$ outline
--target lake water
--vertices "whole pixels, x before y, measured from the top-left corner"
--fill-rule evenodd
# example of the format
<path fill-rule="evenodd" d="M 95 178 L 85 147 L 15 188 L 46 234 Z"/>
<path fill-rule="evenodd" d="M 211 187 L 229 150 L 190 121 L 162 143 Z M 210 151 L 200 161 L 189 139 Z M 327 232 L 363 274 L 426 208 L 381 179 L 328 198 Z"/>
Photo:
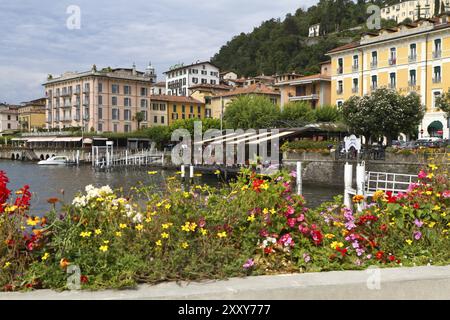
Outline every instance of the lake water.
<path fill-rule="evenodd" d="M 146 172 L 154 169 L 125 169 L 115 170 L 108 172 L 94 170 L 88 165 L 79 167 L 73 166 L 41 166 L 31 162 L 0 160 L 0 170 L 5 171 L 10 180 L 9 187 L 12 191 L 21 187 L 25 184 L 29 185 L 33 195 L 32 202 L 32 213 L 39 214 L 47 211 L 50 205 L 47 202 L 47 198 L 56 197 L 63 200 L 67 203 L 71 202 L 75 194 L 83 190 L 86 185 L 92 184 L 96 186 L 109 185 L 113 188 L 122 188 L 126 192 L 133 186 L 140 182 L 157 186 L 162 185 L 165 178 L 174 175 L 174 171 L 155 169 L 159 173 L 154 175 L 150 175 Z M 336 195 L 342 193 L 340 189 L 333 186 L 306 184 L 303 187 L 304 195 L 308 203 L 308 207 L 315 207 L 325 201 L 331 200 Z M 207 183 L 211 185 L 217 185 L 221 182 L 213 175 L 204 175 L 197 180 L 196 183 Z"/>

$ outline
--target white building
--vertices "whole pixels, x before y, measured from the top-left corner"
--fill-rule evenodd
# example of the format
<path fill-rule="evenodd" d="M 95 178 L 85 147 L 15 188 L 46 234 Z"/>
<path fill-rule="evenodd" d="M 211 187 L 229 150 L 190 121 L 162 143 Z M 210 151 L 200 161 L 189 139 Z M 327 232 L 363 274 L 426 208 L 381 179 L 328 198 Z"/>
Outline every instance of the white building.
<path fill-rule="evenodd" d="M 397 4 L 385 7 L 381 9 L 381 18 L 388 20 L 394 20 L 399 23 L 408 18 L 414 21 L 420 18 L 431 18 L 434 16 L 435 5 L 434 0 L 422 0 L 402 1 L 400 0 Z M 447 11 L 450 4 L 450 0 L 444 0 L 440 2 L 440 5 L 443 1 Z M 418 6 L 420 6 L 420 17 L 418 15 Z M 439 12 L 441 11 L 439 7 Z"/>
<path fill-rule="evenodd" d="M 0 132 L 1 132 L 9 130 L 17 130 L 20 128 L 19 123 L 18 108 L 19 106 L 8 105 L 4 103 L 0 104 Z"/>
<path fill-rule="evenodd" d="M 200 84 L 208 84 L 215 85 L 220 83 L 219 72 L 219 68 L 210 62 L 206 61 L 207 62 L 198 62 L 185 66 L 182 64 L 173 66 L 170 70 L 165 72 L 166 78 L 166 94 L 180 96 L 190 96 L 189 87 Z"/>
<path fill-rule="evenodd" d="M 311 25 L 309 28 L 309 33 L 308 37 L 312 38 L 313 37 L 318 37 L 320 34 L 320 24 L 314 24 L 316 25 Z"/>

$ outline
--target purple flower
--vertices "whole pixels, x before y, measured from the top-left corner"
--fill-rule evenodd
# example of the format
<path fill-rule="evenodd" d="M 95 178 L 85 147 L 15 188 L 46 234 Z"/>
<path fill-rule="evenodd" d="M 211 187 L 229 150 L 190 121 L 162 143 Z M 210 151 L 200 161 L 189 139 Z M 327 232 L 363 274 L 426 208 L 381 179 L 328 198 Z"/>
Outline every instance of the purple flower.
<path fill-rule="evenodd" d="M 414 231 L 413 235 L 415 239 L 416 240 L 420 240 L 422 236 L 422 233 L 419 231 Z"/>
<path fill-rule="evenodd" d="M 414 222 L 416 226 L 420 228 L 421 227 L 423 226 L 423 222 L 417 219 L 416 218 Z"/>
<path fill-rule="evenodd" d="M 364 249 L 358 248 L 356 250 L 357 256 L 362 256 L 364 252 Z"/>
<path fill-rule="evenodd" d="M 243 266 L 244 269 L 248 269 L 254 266 L 254 264 L 255 264 L 253 259 L 250 258 L 250 260 L 249 258 Z"/>
<path fill-rule="evenodd" d="M 297 176 L 297 175 L 296 171 L 291 171 L 289 175 L 292 177 L 296 178 Z"/>

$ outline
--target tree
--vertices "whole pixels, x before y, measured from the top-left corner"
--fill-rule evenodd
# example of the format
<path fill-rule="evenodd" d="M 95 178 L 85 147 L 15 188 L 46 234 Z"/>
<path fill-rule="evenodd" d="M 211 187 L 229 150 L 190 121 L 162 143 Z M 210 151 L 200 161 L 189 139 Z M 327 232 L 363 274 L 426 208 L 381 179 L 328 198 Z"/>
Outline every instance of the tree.
<path fill-rule="evenodd" d="M 448 92 L 443 94 L 439 97 L 436 100 L 436 107 L 442 111 L 446 113 L 447 118 L 450 118 L 450 88 Z"/>
<path fill-rule="evenodd" d="M 140 126 L 141 122 L 143 122 L 145 120 L 145 116 L 144 112 L 137 112 L 134 117 L 134 119 L 137 123 L 137 129 L 140 130 Z"/>
<path fill-rule="evenodd" d="M 292 126 L 303 126 L 306 124 L 311 123 L 316 121 L 316 116 L 309 103 L 305 102 L 289 102 L 283 106 L 283 109 L 280 116 L 280 119 L 285 122 L 290 122 Z"/>
<path fill-rule="evenodd" d="M 424 115 L 424 108 L 420 102 L 420 98 L 417 94 L 412 93 L 407 96 L 403 96 L 395 91 L 386 89 L 377 89 L 372 95 L 361 98 L 357 97 L 353 97 L 344 103 L 343 110 L 344 121 L 354 133 L 363 135 L 366 139 L 366 145 L 371 138 L 379 139 L 384 136 L 387 138 L 388 145 L 390 145 L 393 139 L 398 137 L 399 133 L 410 134 L 415 132 Z"/>
<path fill-rule="evenodd" d="M 314 110 L 316 121 L 321 122 L 336 122 L 340 120 L 341 116 L 341 114 L 339 110 L 336 106 L 326 105 L 325 105 Z"/>
<path fill-rule="evenodd" d="M 237 98 L 227 105 L 223 118 L 227 127 L 237 129 L 247 129 L 252 128 L 256 129 L 265 128 L 269 128 L 273 126 L 279 118 L 280 112 L 279 107 L 271 102 L 268 98 L 257 95 L 245 95 Z"/>

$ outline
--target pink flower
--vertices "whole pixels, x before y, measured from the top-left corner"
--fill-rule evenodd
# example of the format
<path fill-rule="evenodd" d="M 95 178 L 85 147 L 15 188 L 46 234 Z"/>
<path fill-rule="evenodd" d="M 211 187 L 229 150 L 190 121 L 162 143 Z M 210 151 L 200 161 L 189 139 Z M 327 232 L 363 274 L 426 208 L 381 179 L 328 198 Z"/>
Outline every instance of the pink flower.
<path fill-rule="evenodd" d="M 292 247 L 294 246 L 294 242 L 290 234 L 288 233 L 286 234 L 285 234 L 279 239 L 279 243 L 286 247 L 290 246 Z"/>
<path fill-rule="evenodd" d="M 289 175 L 292 177 L 296 178 L 297 176 L 297 175 L 296 171 L 292 170 L 294 171 L 291 171 Z"/>
<path fill-rule="evenodd" d="M 414 223 L 418 228 L 419 226 L 419 228 L 423 226 L 423 222 L 418 219 L 415 219 Z"/>
<path fill-rule="evenodd" d="M 446 190 L 442 192 L 442 197 L 448 199 L 446 198 L 450 198 L 450 190 Z"/>
<path fill-rule="evenodd" d="M 304 253 L 303 256 L 304 262 L 307 263 L 308 263 L 311 259 L 310 255 L 306 253 Z"/>
<path fill-rule="evenodd" d="M 295 218 L 289 218 L 288 217 L 287 222 L 289 226 L 289 227 L 293 228 L 295 226 L 296 220 Z"/>
<path fill-rule="evenodd" d="M 427 173 L 423 170 L 421 170 L 418 175 L 418 178 L 421 179 L 425 179 L 427 177 Z"/>
<path fill-rule="evenodd" d="M 254 264 L 255 264 L 253 259 L 248 259 L 244 265 L 243 266 L 244 269 L 248 269 L 254 266 Z"/>
<path fill-rule="evenodd" d="M 293 207 L 292 206 L 288 206 L 288 208 L 286 212 L 286 216 L 289 216 L 295 213 L 295 211 Z"/>
<path fill-rule="evenodd" d="M 305 218 L 304 214 L 300 214 L 300 215 L 301 216 L 297 217 L 297 221 L 299 222 L 303 222 L 305 219 Z"/>
<path fill-rule="evenodd" d="M 416 240 L 420 240 L 422 236 L 422 233 L 419 231 L 414 231 L 413 235 L 415 239 Z"/>

